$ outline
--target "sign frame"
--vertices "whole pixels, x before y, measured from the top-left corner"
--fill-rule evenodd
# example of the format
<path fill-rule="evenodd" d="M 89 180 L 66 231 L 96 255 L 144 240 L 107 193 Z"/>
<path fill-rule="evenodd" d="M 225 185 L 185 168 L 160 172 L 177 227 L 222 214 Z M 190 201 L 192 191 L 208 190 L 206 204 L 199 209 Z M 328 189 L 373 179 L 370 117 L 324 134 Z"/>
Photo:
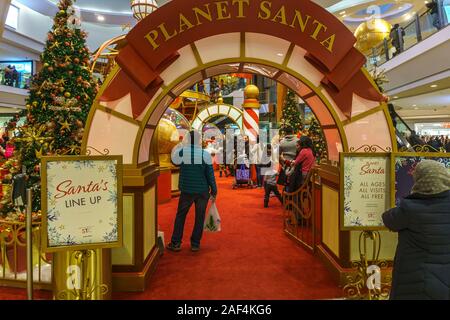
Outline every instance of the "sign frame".
<path fill-rule="evenodd" d="M 45 156 L 41 158 L 41 198 L 42 220 L 42 245 L 43 251 L 50 253 L 55 252 L 70 251 L 84 250 L 101 249 L 123 247 L 123 193 L 122 189 L 123 185 L 123 155 L 111 156 L 107 156 Z M 117 241 L 111 242 L 101 242 L 81 244 L 71 245 L 48 246 L 48 221 L 47 212 L 48 208 L 47 197 L 47 164 L 50 162 L 62 162 L 91 161 L 116 161 L 117 193 Z"/>
<path fill-rule="evenodd" d="M 450 158 L 450 153 L 436 152 L 392 152 L 391 155 L 391 191 L 390 189 L 391 195 L 391 208 L 396 206 L 395 202 L 396 198 L 396 179 L 395 162 L 396 158 L 402 157 L 421 158 L 429 158 L 431 161 L 434 158 Z"/>
<path fill-rule="evenodd" d="M 378 157 L 386 159 L 388 166 L 387 165 L 388 170 L 392 171 L 391 164 L 392 163 L 391 156 L 391 152 L 370 152 L 366 153 L 346 152 L 340 152 L 340 176 L 339 199 L 339 225 L 340 231 L 376 231 L 389 230 L 384 226 L 345 226 L 344 223 L 344 162 L 346 157 L 356 157 L 360 158 L 373 157 Z M 388 200 L 390 205 L 392 201 L 391 187 L 392 189 L 392 181 L 388 181 L 391 177 L 390 173 L 386 174 L 386 178 L 391 186 L 386 185 L 386 189 L 389 190 Z"/>

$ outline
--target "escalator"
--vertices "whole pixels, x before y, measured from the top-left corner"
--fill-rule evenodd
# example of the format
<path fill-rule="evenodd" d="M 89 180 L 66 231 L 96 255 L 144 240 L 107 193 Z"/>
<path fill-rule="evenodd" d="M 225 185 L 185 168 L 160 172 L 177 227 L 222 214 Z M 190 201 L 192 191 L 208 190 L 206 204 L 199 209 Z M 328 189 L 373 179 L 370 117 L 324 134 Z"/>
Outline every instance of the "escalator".
<path fill-rule="evenodd" d="M 426 144 L 416 133 L 415 131 L 411 129 L 401 117 L 396 112 L 393 104 L 388 104 L 388 108 L 395 130 L 398 150 L 413 152 L 415 151 L 415 147 L 422 146 Z"/>

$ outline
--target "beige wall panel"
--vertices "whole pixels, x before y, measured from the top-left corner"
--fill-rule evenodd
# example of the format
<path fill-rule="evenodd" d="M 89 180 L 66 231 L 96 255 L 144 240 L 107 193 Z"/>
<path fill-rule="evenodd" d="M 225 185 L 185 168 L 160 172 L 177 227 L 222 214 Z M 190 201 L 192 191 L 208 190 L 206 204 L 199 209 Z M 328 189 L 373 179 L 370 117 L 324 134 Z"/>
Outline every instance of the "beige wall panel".
<path fill-rule="evenodd" d="M 118 154 L 123 156 L 123 163 L 128 164 L 132 163 L 133 150 L 134 148 L 136 137 L 139 127 L 137 125 L 116 117 L 100 110 L 96 110 L 89 133 L 87 148 L 92 147 L 102 152 L 105 149 L 109 150 L 109 154 L 112 155 Z M 92 155 L 96 154 L 94 150 L 92 150 Z"/>
<path fill-rule="evenodd" d="M 119 248 L 112 248 L 112 265 L 133 265 L 134 239 L 134 194 L 124 194 L 123 197 L 123 247 Z"/>
<path fill-rule="evenodd" d="M 181 75 L 193 69 L 198 66 L 196 59 L 190 45 L 188 45 L 178 50 L 180 57 L 161 73 L 161 77 L 164 81 L 165 84 L 170 84 L 175 80 Z"/>
<path fill-rule="evenodd" d="M 392 142 L 390 136 L 390 132 L 384 112 L 381 111 L 349 124 L 344 127 L 349 147 L 349 148 L 353 147 L 357 149 L 364 145 L 377 145 L 384 149 L 389 148 L 392 150 Z"/>
<path fill-rule="evenodd" d="M 380 231 L 381 241 L 381 247 L 379 259 L 382 260 L 392 260 L 394 259 L 398 238 L 398 234 L 393 232 L 387 231 Z M 361 232 L 357 231 L 351 231 L 351 245 L 350 243 L 351 251 L 351 260 L 360 260 L 359 249 L 359 236 Z M 370 259 L 372 255 L 373 246 L 371 241 L 368 241 L 367 252 L 368 253 L 367 257 Z"/>
<path fill-rule="evenodd" d="M 245 33 L 246 55 L 247 57 L 256 58 L 262 59 L 275 62 L 281 65 L 285 57 L 285 55 L 289 48 L 290 42 L 282 39 L 267 35 L 256 33 Z"/>
<path fill-rule="evenodd" d="M 240 56 L 240 33 L 230 33 L 208 37 L 201 40 L 194 42 L 198 50 L 203 63 L 208 63 L 212 61 L 231 58 L 238 57 Z"/>
<path fill-rule="evenodd" d="M 143 228 L 144 240 L 143 251 L 144 261 L 155 245 L 156 229 L 157 229 L 156 222 L 156 216 L 157 212 L 155 211 L 156 193 L 156 187 L 154 186 L 145 192 L 143 197 L 144 219 Z"/>
<path fill-rule="evenodd" d="M 335 255 L 339 257 L 339 196 L 338 191 L 331 188 L 325 185 L 322 185 L 322 214 L 323 212 L 322 221 L 322 241 Z"/>

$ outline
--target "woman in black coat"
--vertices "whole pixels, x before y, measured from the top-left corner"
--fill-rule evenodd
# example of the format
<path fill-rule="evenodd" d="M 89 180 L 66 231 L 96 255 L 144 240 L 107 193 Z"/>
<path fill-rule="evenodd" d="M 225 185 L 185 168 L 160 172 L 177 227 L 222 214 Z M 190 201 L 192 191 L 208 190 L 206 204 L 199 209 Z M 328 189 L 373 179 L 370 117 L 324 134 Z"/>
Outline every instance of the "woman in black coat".
<path fill-rule="evenodd" d="M 391 209 L 383 214 L 383 221 L 387 228 L 398 233 L 398 243 L 394 261 L 392 285 L 390 299 L 408 300 L 427 299 L 450 300 L 450 170 L 438 162 L 430 160 L 424 160 L 417 165 L 413 174 L 414 184 L 411 194 L 402 200 L 398 207 Z"/>

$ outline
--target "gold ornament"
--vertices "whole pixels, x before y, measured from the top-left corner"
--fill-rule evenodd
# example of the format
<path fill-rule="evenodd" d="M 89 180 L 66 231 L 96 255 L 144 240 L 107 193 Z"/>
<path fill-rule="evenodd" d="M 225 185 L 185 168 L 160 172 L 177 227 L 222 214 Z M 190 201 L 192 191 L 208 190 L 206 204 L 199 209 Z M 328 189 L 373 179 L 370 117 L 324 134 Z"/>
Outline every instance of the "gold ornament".
<path fill-rule="evenodd" d="M 260 108 L 259 100 L 259 92 L 260 94 L 258 87 L 254 85 L 248 85 L 244 90 L 244 98 L 245 96 L 243 107 L 246 108 Z"/>
<path fill-rule="evenodd" d="M 50 47 L 50 49 L 54 49 L 55 47 L 58 48 L 59 48 L 59 44 L 60 45 L 58 41 L 55 41 Z"/>
<path fill-rule="evenodd" d="M 372 48 L 375 48 L 382 44 L 384 39 L 389 37 L 390 31 L 392 27 L 388 22 L 382 19 L 374 19 L 361 23 L 355 31 L 354 35 L 357 40 L 355 47 L 364 54 L 372 54 Z"/>
<path fill-rule="evenodd" d="M 177 129 L 174 123 L 168 119 L 162 118 L 159 123 L 157 130 L 158 130 L 158 143 L 159 153 L 164 154 L 170 154 L 172 150 L 179 142 L 179 134 Z"/>
<path fill-rule="evenodd" d="M 71 93 L 69 92 L 65 92 L 64 96 L 67 98 L 70 98 L 71 97 Z"/>
<path fill-rule="evenodd" d="M 38 102 L 37 101 L 33 101 L 32 104 L 35 108 L 36 107 L 38 106 Z"/>
<path fill-rule="evenodd" d="M 15 137 L 15 141 L 24 143 L 26 148 L 30 148 L 33 144 L 38 144 L 42 143 L 39 141 L 50 142 L 53 140 L 53 137 L 48 137 L 43 134 L 47 132 L 47 128 L 46 125 L 40 125 L 39 127 L 35 127 L 23 126 L 19 128 L 20 134 L 21 132 L 20 137 Z"/>
<path fill-rule="evenodd" d="M 43 153 L 42 147 L 39 151 L 35 150 L 35 154 L 36 158 L 40 159 L 42 157 Z"/>
<path fill-rule="evenodd" d="M 48 130 L 53 130 L 56 126 L 55 122 L 51 121 L 50 121 L 46 123 L 46 126 Z"/>
<path fill-rule="evenodd" d="M 70 129 L 70 125 L 67 121 L 66 119 L 62 124 L 60 121 L 61 127 L 60 131 L 61 130 L 62 131 L 67 129 L 68 130 Z"/>

